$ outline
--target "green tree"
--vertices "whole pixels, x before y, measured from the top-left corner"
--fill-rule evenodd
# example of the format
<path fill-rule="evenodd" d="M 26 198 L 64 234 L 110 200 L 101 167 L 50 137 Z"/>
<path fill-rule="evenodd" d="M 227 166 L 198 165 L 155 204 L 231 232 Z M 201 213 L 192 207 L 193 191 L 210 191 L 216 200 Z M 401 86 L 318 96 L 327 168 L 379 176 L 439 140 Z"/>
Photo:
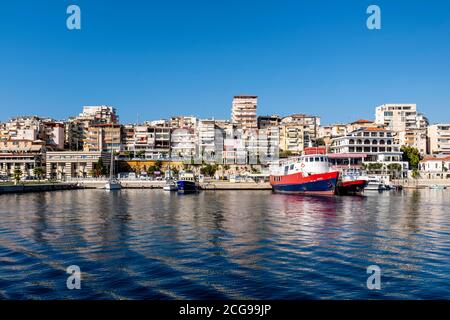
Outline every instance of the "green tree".
<path fill-rule="evenodd" d="M 418 168 L 418 165 L 420 161 L 420 154 L 418 149 L 413 147 L 407 146 L 403 146 L 402 145 L 401 150 L 403 153 L 403 161 L 407 161 L 409 163 L 410 169 L 414 170 Z"/>
<path fill-rule="evenodd" d="M 41 180 L 43 176 L 44 176 L 46 172 L 44 168 L 40 167 L 35 167 L 33 171 L 35 176 L 37 176 L 39 180 Z"/>
<path fill-rule="evenodd" d="M 21 169 L 17 167 L 16 167 L 13 172 L 13 177 L 15 181 L 15 184 L 18 184 L 19 183 L 23 173 Z"/>
<path fill-rule="evenodd" d="M 93 165 L 92 176 L 96 177 L 105 176 L 108 174 L 108 171 L 103 162 L 102 158 L 101 158 Z"/>
<path fill-rule="evenodd" d="M 316 145 L 319 146 L 324 146 L 326 145 L 324 140 L 323 138 L 320 138 L 316 139 Z"/>
<path fill-rule="evenodd" d="M 136 157 L 141 159 L 145 157 L 145 151 L 137 151 L 135 155 Z"/>
<path fill-rule="evenodd" d="M 212 165 L 210 164 L 206 164 L 200 168 L 200 173 L 203 175 L 211 177 L 215 175 L 215 174 L 218 169 L 218 165 L 216 164 Z"/>

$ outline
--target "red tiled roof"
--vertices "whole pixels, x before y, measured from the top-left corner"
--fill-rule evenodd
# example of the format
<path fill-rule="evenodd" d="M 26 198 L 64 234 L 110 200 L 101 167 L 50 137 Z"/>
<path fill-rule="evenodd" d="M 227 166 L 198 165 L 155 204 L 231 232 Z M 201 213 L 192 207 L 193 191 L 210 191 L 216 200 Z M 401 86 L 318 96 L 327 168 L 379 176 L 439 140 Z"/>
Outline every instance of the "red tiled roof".
<path fill-rule="evenodd" d="M 450 161 L 450 156 L 441 157 L 427 156 L 422 160 L 419 162 L 434 161 Z"/>
<path fill-rule="evenodd" d="M 372 123 L 373 123 L 373 121 L 362 119 L 360 119 L 356 121 L 351 124 L 362 124 L 367 123 L 365 124 Z"/>

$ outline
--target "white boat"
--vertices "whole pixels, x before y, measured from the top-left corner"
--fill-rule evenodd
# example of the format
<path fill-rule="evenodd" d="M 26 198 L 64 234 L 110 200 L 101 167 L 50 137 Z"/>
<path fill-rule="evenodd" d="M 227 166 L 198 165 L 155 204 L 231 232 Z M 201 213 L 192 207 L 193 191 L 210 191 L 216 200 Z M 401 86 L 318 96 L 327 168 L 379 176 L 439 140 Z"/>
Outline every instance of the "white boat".
<path fill-rule="evenodd" d="M 105 185 L 105 189 L 110 191 L 111 190 L 118 190 L 122 189 L 122 187 L 119 180 L 115 177 L 114 172 L 114 165 L 115 163 L 113 145 L 112 146 L 113 138 L 113 130 L 111 130 L 111 153 L 110 172 L 110 176 L 108 181 Z M 112 122 L 112 127 L 113 129 L 114 125 Z"/>
<path fill-rule="evenodd" d="M 165 185 L 163 186 L 163 190 L 166 191 L 177 191 L 178 189 L 177 183 L 176 182 L 172 180 L 173 181 L 167 181 Z"/>
<path fill-rule="evenodd" d="M 381 191 L 385 190 L 385 186 L 384 184 L 379 177 L 375 176 L 369 176 L 368 179 L 368 184 L 365 190 L 372 191 Z"/>
<path fill-rule="evenodd" d="M 431 189 L 438 190 L 445 190 L 447 187 L 445 185 L 441 185 L 433 184 L 435 185 L 431 185 L 427 188 Z"/>
<path fill-rule="evenodd" d="M 114 179 L 112 180 L 110 179 L 105 185 L 105 189 L 108 190 L 118 190 L 122 189 L 120 182 Z"/>

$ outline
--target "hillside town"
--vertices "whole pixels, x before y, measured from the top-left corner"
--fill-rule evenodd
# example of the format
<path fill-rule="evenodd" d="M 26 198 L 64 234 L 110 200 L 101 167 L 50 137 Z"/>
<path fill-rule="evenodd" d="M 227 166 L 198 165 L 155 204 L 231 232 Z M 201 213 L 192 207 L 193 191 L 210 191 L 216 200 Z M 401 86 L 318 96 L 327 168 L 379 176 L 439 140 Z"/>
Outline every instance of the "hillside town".
<path fill-rule="evenodd" d="M 258 96 L 245 95 L 233 97 L 230 119 L 203 119 L 192 116 L 174 116 L 169 119 L 151 120 L 133 124 L 120 124 L 118 110 L 111 106 L 84 106 L 80 114 L 65 120 L 58 120 L 36 116 L 19 116 L 0 124 L 0 176 L 4 179 L 20 176 L 22 180 L 41 178 L 64 180 L 68 178 L 86 178 L 106 175 L 112 154 L 117 158 L 117 172 L 121 174 L 161 175 L 170 165 L 175 171 L 187 166 L 208 173 L 208 168 L 214 167 L 212 174 L 220 168 L 223 176 L 247 171 L 263 173 L 273 161 L 300 154 L 309 146 L 325 146 L 332 166 L 336 168 L 361 168 L 373 174 L 388 174 L 395 178 L 409 178 L 414 175 L 429 179 L 450 179 L 450 123 L 430 124 L 426 116 L 418 111 L 416 104 L 385 104 L 375 108 L 374 119 L 355 119 L 353 123 L 322 125 L 319 116 L 299 113 L 288 115 L 257 115 Z"/>

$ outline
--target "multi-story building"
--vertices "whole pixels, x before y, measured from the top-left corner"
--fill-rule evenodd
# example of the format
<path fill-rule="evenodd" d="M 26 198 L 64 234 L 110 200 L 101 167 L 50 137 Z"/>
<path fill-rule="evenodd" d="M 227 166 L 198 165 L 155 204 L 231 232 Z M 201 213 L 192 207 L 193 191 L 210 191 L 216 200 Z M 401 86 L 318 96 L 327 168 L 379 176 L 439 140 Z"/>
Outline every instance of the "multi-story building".
<path fill-rule="evenodd" d="M 382 125 L 387 129 L 393 131 L 396 142 L 402 146 L 407 145 L 415 147 L 423 151 L 423 145 L 426 145 L 426 136 L 423 134 L 428 125 L 428 120 L 424 115 L 417 112 L 417 104 L 385 104 L 376 108 L 376 124 Z"/>
<path fill-rule="evenodd" d="M 49 121 L 44 123 L 44 140 L 48 149 L 57 150 L 63 150 L 65 146 L 65 126 L 64 122 Z"/>
<path fill-rule="evenodd" d="M 197 148 L 196 153 L 199 157 L 205 161 L 219 161 L 222 159 L 222 155 L 224 143 L 224 130 L 216 125 L 216 121 L 213 119 L 203 119 L 199 121 L 197 131 Z"/>
<path fill-rule="evenodd" d="M 258 96 L 251 96 L 245 95 L 243 96 L 235 96 L 232 103 L 232 113 L 231 118 L 232 122 L 236 124 L 240 124 L 244 129 L 255 129 L 258 127 L 257 118 L 257 102 Z"/>
<path fill-rule="evenodd" d="M 83 112 L 78 115 L 76 119 L 81 121 L 86 120 L 94 124 L 112 124 L 110 123 L 119 124 L 119 118 L 116 109 L 111 106 L 102 105 L 97 106 L 83 106 Z"/>
<path fill-rule="evenodd" d="M 45 166 L 45 141 L 35 140 L 12 139 L 14 140 L 4 140 L 0 142 L 0 174 L 2 175 L 13 176 L 15 170 L 19 168 L 23 176 L 34 176 L 34 168 L 41 168 Z"/>
<path fill-rule="evenodd" d="M 427 131 L 428 139 L 428 153 L 433 155 L 440 154 L 450 154 L 450 124 L 436 124 L 428 127 Z"/>
<path fill-rule="evenodd" d="M 84 178 L 93 176 L 94 165 L 101 159 L 106 170 L 109 170 L 111 159 L 111 154 L 109 153 L 98 151 L 59 151 L 55 152 L 46 152 L 46 174 L 47 178 L 64 180 L 66 178 Z"/>
<path fill-rule="evenodd" d="M 169 157 L 171 137 L 171 129 L 166 121 L 162 125 L 158 124 L 154 125 L 148 122 L 138 125 L 124 125 L 122 132 L 122 140 L 123 150 L 132 154 L 136 157 L 148 159 L 164 159 Z"/>
<path fill-rule="evenodd" d="M 178 128 L 172 129 L 171 136 L 171 158 L 173 159 L 186 160 L 190 160 L 194 158 L 196 149 L 196 136 L 195 132 L 193 128 Z"/>
<path fill-rule="evenodd" d="M 369 165 L 380 164 L 379 168 L 373 170 L 384 171 L 393 170 L 394 167 L 399 169 L 398 171 L 401 176 L 406 176 L 409 167 L 407 162 L 402 161 L 403 154 L 400 150 L 400 145 L 396 144 L 394 139 L 394 135 L 392 131 L 381 128 L 362 128 L 343 136 L 332 139 L 331 152 L 335 155 L 330 155 L 330 159 L 336 167 L 345 166 L 361 166 L 365 164 Z"/>
<path fill-rule="evenodd" d="M 102 151 L 105 152 L 111 152 L 112 149 L 116 152 L 120 152 L 122 144 L 122 126 L 118 124 L 96 124 L 88 127 L 87 134 L 84 144 L 83 151 L 96 152 Z"/>
<path fill-rule="evenodd" d="M 410 129 L 408 130 L 399 132 L 398 135 L 399 141 L 402 146 L 408 146 L 413 147 L 418 149 L 420 154 L 424 155 L 427 154 L 427 130 L 425 129 Z"/>
<path fill-rule="evenodd" d="M 304 149 L 305 145 L 305 129 L 304 125 L 295 123 L 285 123 L 280 125 L 279 130 L 279 147 L 280 151 L 290 152 L 292 154 L 298 155 L 302 153 Z"/>
<path fill-rule="evenodd" d="M 280 125 L 281 121 L 281 117 L 277 115 L 274 115 L 270 116 L 258 116 L 257 119 L 257 123 L 258 129 L 266 129 L 272 127 L 276 127 Z"/>
<path fill-rule="evenodd" d="M 196 128 L 197 122 L 197 118 L 193 116 L 175 116 L 170 118 L 170 127 L 175 128 Z"/>
<path fill-rule="evenodd" d="M 302 114 L 294 114 L 289 116 L 285 117 L 281 120 L 281 125 L 288 124 L 290 125 L 301 126 L 303 127 L 303 139 L 304 147 L 308 147 L 309 144 L 317 139 L 319 131 L 320 125 L 320 117 Z"/>

